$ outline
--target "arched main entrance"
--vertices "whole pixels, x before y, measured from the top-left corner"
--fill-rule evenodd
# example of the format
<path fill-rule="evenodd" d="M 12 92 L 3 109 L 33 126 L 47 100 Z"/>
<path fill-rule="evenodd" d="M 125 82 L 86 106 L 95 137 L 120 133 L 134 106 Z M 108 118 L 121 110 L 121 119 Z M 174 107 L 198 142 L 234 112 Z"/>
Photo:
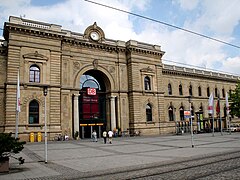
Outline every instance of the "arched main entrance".
<path fill-rule="evenodd" d="M 91 135 L 94 130 L 97 132 L 99 138 L 101 135 L 103 130 L 106 129 L 107 125 L 107 119 L 106 114 L 107 110 L 106 105 L 107 90 L 109 85 L 108 81 L 106 77 L 101 71 L 94 70 L 90 70 L 86 72 L 80 77 L 80 85 L 79 108 L 79 121 L 80 129 L 79 127 L 80 134 L 80 138 L 91 138 Z"/>

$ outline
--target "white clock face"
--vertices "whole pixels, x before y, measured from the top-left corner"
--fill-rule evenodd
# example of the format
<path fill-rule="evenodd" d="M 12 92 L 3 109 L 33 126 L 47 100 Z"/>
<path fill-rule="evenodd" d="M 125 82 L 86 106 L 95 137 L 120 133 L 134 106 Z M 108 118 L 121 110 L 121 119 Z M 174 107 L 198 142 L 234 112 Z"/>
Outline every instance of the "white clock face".
<path fill-rule="evenodd" d="M 92 40 L 96 40 L 94 41 L 99 40 L 99 34 L 96 32 L 91 32 L 90 36 Z"/>

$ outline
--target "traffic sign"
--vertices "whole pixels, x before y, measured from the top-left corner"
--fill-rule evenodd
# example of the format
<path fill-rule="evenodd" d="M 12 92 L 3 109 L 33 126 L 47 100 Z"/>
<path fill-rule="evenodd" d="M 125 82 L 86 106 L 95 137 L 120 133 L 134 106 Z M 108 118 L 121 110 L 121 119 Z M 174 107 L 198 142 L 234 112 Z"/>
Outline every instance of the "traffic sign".
<path fill-rule="evenodd" d="M 191 111 L 184 111 L 184 117 L 187 118 L 191 118 Z"/>

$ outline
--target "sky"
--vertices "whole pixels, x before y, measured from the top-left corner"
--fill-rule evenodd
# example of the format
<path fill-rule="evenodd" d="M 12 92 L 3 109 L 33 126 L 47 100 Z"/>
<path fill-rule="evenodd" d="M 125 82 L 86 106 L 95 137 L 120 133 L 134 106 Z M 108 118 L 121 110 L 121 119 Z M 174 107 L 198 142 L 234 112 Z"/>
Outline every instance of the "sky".
<path fill-rule="evenodd" d="M 86 28 L 96 22 L 98 26 L 102 28 L 107 39 L 121 40 L 124 41 L 132 40 L 161 46 L 161 50 L 165 51 L 163 58 L 163 63 L 196 68 L 200 68 L 208 70 L 213 70 L 240 76 L 240 13 L 239 9 L 240 5 L 240 0 L 233 0 L 229 1 L 223 0 L 91 0 L 93 1 L 155 20 L 153 21 L 126 13 L 121 12 L 83 0 L 0 0 L 0 28 L 3 28 L 4 22 L 8 21 L 9 16 L 23 17 L 28 19 L 61 25 L 62 29 L 69 30 L 74 32 L 83 33 Z M 185 31 L 165 25 L 158 22 L 163 22 L 175 26 L 226 42 L 238 47 L 232 46 L 189 33 Z M 0 35 L 2 37 L 2 29 Z"/>

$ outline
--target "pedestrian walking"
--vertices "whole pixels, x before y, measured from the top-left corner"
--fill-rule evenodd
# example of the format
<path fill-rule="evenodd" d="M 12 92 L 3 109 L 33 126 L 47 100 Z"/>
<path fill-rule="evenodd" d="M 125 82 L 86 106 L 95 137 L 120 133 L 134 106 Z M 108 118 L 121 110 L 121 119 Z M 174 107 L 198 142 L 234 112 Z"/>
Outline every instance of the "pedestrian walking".
<path fill-rule="evenodd" d="M 108 133 L 109 143 L 112 144 L 112 140 L 113 132 L 110 130 Z"/>
<path fill-rule="evenodd" d="M 92 137 L 94 142 L 97 142 L 97 134 L 95 130 L 92 132 Z"/>
<path fill-rule="evenodd" d="M 104 130 L 103 134 L 104 144 L 106 144 L 107 138 L 107 132 Z"/>

